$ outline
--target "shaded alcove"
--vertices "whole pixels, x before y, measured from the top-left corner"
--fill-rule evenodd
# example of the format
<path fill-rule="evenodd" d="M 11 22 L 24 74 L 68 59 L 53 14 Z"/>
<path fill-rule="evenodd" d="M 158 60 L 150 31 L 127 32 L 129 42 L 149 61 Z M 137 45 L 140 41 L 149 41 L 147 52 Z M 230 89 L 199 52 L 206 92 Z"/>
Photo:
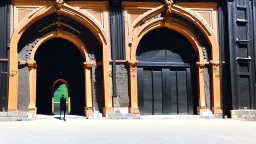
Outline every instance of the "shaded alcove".
<path fill-rule="evenodd" d="M 36 105 L 38 114 L 52 114 L 52 86 L 54 82 L 58 79 L 65 79 L 69 84 L 70 88 L 71 110 L 72 108 L 71 114 L 84 115 L 85 97 L 85 81 L 83 63 L 85 61 L 77 47 L 70 42 L 66 40 L 58 38 L 54 38 L 49 40 L 40 46 L 35 55 L 35 59 L 37 63 L 37 80 Z"/>
<path fill-rule="evenodd" d="M 138 87 L 139 107 L 142 115 L 174 114 L 197 114 L 198 98 L 197 75 L 195 65 L 198 60 L 198 56 L 193 47 L 190 43 L 184 36 L 177 32 L 167 28 L 161 28 L 152 31 L 148 33 L 143 37 L 138 46 L 136 56 L 139 61 L 138 70 Z"/>

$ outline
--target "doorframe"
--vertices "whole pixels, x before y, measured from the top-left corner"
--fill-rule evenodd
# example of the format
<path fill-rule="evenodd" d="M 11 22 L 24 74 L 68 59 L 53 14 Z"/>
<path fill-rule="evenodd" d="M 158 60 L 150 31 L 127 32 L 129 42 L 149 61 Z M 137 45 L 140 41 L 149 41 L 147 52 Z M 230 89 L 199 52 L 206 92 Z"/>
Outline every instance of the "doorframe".
<path fill-rule="evenodd" d="M 137 70 L 137 65 L 139 62 L 136 58 L 136 54 L 139 43 L 142 38 L 149 32 L 156 29 L 161 28 L 168 28 L 178 32 L 188 39 L 197 53 L 199 58 L 197 63 L 198 81 L 198 99 L 199 103 L 198 110 L 198 114 L 200 114 L 208 109 L 212 109 L 213 113 L 217 115 L 222 114 L 222 111 L 220 95 L 220 84 L 219 61 L 219 47 L 217 37 L 214 32 L 196 12 L 186 10 L 186 8 L 180 6 L 174 3 L 170 4 L 172 5 L 168 5 L 169 11 L 194 24 L 198 30 L 202 32 L 203 36 L 207 41 L 210 46 L 209 48 L 211 52 L 211 60 L 206 61 L 204 57 L 204 51 L 199 42 L 197 38 L 188 27 L 182 25 L 174 21 L 172 21 L 170 16 L 162 16 L 161 13 L 166 11 L 166 5 L 164 4 L 154 8 L 145 13 L 141 15 L 130 25 L 126 24 L 127 30 L 126 28 L 127 35 L 130 39 L 131 43 L 128 41 L 126 45 L 128 54 L 130 58 L 128 61 L 129 66 L 130 94 L 130 113 L 139 113 L 138 105 L 137 78 L 136 72 Z M 212 101 L 212 106 L 206 106 L 205 84 L 204 79 L 204 69 L 206 65 L 210 66 L 211 89 L 212 89 L 211 97 Z M 128 32 L 128 28 L 132 30 L 132 34 Z M 127 13 L 125 16 L 127 17 Z"/>
<path fill-rule="evenodd" d="M 103 109 L 103 116 L 107 116 L 109 114 L 114 113 L 113 105 L 112 101 L 111 92 L 111 84 L 110 86 L 111 79 L 109 67 L 110 53 L 110 38 L 108 34 L 109 28 L 107 25 L 100 25 L 100 23 L 88 13 L 81 13 L 79 7 L 78 9 L 67 3 L 49 3 L 49 5 L 45 5 L 33 11 L 27 15 L 19 22 L 19 26 L 13 32 L 10 44 L 10 63 L 9 74 L 10 72 L 9 80 L 9 84 L 8 107 L 8 111 L 18 111 L 18 64 L 21 63 L 26 64 L 31 63 L 29 62 L 19 61 L 17 54 L 18 44 L 20 40 L 23 35 L 34 23 L 42 18 L 54 13 L 68 17 L 76 21 L 89 29 L 94 35 L 102 47 L 103 52 L 102 53 L 103 58 L 102 63 L 103 70 L 102 71 L 103 75 L 104 89 L 104 101 L 105 105 Z M 92 74 L 88 72 L 93 70 L 90 67 L 91 63 L 88 58 L 86 63 L 84 62 L 85 73 L 86 76 Z M 58 35 L 59 37 L 66 36 L 65 31 L 59 29 L 52 32 L 52 35 Z M 85 106 L 85 113 L 90 112 L 90 116 L 92 116 L 93 107 L 92 102 L 89 106 Z M 35 99 L 33 99 L 33 103 L 29 105 L 29 112 L 35 113 L 36 110 L 35 105 Z M 103 22 L 108 24 L 108 13 L 103 11 Z M 97 4 L 102 7 L 104 11 L 108 11 L 107 3 L 103 2 Z M 36 62 L 30 59 L 32 65 L 36 65 Z M 84 43 L 78 43 L 77 47 L 79 48 Z M 73 39 L 73 37 L 68 35 L 69 39 Z M 85 97 L 91 99 L 91 95 Z M 89 84 L 87 82 L 86 89 Z M 30 72 L 35 73 L 34 70 Z M 32 93 L 35 95 L 35 92 Z"/>
<path fill-rule="evenodd" d="M 57 81 L 56 79 L 52 85 L 52 113 L 54 116 L 54 89 L 55 85 L 62 82 L 62 83 L 66 84 L 66 85 L 68 89 L 68 114 L 71 114 L 71 105 L 70 90 L 70 86 L 68 82 L 66 80 L 62 79 L 57 79 Z"/>

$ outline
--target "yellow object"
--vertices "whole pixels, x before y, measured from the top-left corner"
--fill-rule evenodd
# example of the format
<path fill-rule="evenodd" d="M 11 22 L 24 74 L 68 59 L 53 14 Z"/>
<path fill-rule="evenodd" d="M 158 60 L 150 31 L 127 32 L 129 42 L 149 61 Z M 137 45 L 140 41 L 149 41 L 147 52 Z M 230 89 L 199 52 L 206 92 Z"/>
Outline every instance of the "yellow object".
<path fill-rule="evenodd" d="M 52 97 L 52 114 L 54 114 L 54 97 Z"/>
<path fill-rule="evenodd" d="M 71 106 L 70 102 L 71 103 L 70 97 L 68 97 L 68 114 L 72 113 L 71 112 L 71 109 L 70 104 Z"/>

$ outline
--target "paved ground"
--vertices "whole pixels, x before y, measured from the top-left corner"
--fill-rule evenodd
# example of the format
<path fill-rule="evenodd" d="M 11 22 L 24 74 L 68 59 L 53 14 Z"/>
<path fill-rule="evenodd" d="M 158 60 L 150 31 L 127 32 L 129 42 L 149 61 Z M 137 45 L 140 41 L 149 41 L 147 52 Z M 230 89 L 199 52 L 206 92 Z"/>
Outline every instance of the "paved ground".
<path fill-rule="evenodd" d="M 41 119 L 41 120 L 22 122 L 4 122 L 0 123 L 0 143 L 3 144 L 256 144 L 256 122 L 234 120 L 190 119 L 154 119 L 132 120 L 96 120 L 74 119 L 68 119 L 67 121 L 63 121 L 56 119 Z"/>

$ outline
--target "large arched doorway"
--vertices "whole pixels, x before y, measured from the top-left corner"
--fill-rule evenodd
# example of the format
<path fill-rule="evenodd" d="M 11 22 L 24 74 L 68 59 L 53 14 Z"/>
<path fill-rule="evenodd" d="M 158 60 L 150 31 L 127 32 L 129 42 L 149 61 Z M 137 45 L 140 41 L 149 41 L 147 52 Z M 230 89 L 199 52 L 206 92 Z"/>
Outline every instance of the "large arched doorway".
<path fill-rule="evenodd" d="M 10 71 L 9 88 L 8 111 L 29 111 L 29 113 L 33 115 L 41 111 L 36 106 L 36 100 L 39 105 L 35 88 L 36 84 L 39 84 L 38 79 L 37 68 L 41 65 L 37 63 L 35 53 L 42 43 L 52 38 L 62 38 L 70 41 L 77 46 L 85 59 L 81 65 L 82 71 L 86 77 L 86 84 L 84 89 L 86 93 L 85 97 L 86 101 L 85 105 L 76 107 L 79 114 L 83 110 L 87 117 L 93 117 L 93 112 L 98 111 L 102 112 L 104 116 L 113 112 L 112 103 L 109 72 L 110 40 L 107 32 L 109 27 L 104 24 L 108 23 L 107 16 L 102 14 L 104 25 L 102 25 L 93 18 L 88 12 L 82 13 L 80 8 L 76 8 L 66 3 L 58 3 L 57 5 L 53 3 L 49 3 L 49 5 L 45 5 L 33 11 L 26 16 L 19 22 L 19 26 L 14 30 L 10 44 Z M 50 109 L 46 108 L 47 113 L 51 113 Z M 47 59 L 49 63 L 50 61 L 54 66 L 54 62 Z M 77 75 L 76 71 L 73 71 L 73 75 Z M 48 58 L 48 53 L 43 55 Z M 75 108 L 71 111 L 75 113 Z M 80 103 L 84 102 L 81 98 Z M 105 7 L 106 3 L 101 6 Z M 72 83 L 73 82 L 69 82 L 71 87 Z M 49 66 L 51 69 L 53 66 Z M 68 58 L 70 61 L 71 57 Z"/>
<path fill-rule="evenodd" d="M 84 69 L 83 65 L 84 59 L 78 49 L 70 42 L 66 40 L 58 38 L 54 38 L 49 40 L 40 46 L 35 55 L 35 60 L 37 63 L 37 69 L 36 100 L 37 114 L 52 114 L 52 86 L 54 82 L 58 79 L 65 79 L 69 83 L 70 89 L 70 100 L 76 105 L 71 105 L 72 110 L 71 114 L 75 114 L 84 115 L 85 97 L 85 86 Z"/>
<path fill-rule="evenodd" d="M 139 62 L 137 69 L 138 73 L 138 89 L 139 107 L 141 115 L 151 115 L 174 114 L 196 114 L 197 110 L 196 109 L 198 105 L 197 82 L 197 76 L 196 72 L 195 65 L 198 60 L 197 55 L 189 41 L 182 35 L 177 32 L 167 28 L 161 28 L 152 31 L 145 35 L 139 43 L 136 55 Z"/>

